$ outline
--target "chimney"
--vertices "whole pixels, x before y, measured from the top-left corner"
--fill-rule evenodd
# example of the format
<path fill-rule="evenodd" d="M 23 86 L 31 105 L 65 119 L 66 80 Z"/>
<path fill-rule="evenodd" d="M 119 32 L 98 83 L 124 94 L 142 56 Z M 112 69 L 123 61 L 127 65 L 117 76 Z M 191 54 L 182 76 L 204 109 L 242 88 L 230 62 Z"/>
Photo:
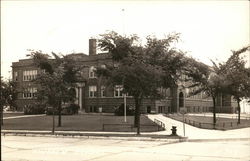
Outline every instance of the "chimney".
<path fill-rule="evenodd" d="M 89 55 L 96 55 L 96 39 L 89 39 Z"/>

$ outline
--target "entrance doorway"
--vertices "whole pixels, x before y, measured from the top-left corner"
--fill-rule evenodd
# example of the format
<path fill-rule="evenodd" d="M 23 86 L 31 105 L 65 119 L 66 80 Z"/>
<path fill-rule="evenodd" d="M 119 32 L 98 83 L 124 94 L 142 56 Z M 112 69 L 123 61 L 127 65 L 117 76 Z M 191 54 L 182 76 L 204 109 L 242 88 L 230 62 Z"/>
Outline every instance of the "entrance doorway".
<path fill-rule="evenodd" d="M 184 107 L 184 96 L 183 92 L 180 92 L 179 95 L 179 105 L 180 109 L 182 107 Z"/>
<path fill-rule="evenodd" d="M 165 111 L 165 106 L 158 106 L 158 113 L 164 113 Z"/>
<path fill-rule="evenodd" d="M 147 113 L 151 113 L 151 106 L 147 106 Z"/>

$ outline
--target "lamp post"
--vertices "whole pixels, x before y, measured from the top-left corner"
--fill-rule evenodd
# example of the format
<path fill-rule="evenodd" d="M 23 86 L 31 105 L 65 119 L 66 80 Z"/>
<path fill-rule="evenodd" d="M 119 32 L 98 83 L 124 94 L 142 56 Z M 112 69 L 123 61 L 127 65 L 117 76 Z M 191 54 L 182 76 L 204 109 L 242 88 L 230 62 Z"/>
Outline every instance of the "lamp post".
<path fill-rule="evenodd" d="M 127 122 L 126 117 L 126 93 L 122 94 L 124 95 L 124 122 Z"/>

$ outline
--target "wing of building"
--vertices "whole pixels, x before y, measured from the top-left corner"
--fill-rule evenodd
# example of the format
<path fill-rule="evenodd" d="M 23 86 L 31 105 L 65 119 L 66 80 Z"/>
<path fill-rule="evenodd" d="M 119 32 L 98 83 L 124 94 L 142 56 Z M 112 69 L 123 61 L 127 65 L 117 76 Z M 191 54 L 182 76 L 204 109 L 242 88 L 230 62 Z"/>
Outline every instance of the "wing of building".
<path fill-rule="evenodd" d="M 98 112 L 98 108 L 102 108 L 102 112 L 106 112 L 109 113 L 114 112 L 115 108 L 119 106 L 124 102 L 124 98 L 122 94 L 122 87 L 118 85 L 110 87 L 106 85 L 105 81 L 101 78 L 97 78 L 95 71 L 95 67 L 100 67 L 112 62 L 111 57 L 106 53 L 96 53 L 96 39 L 89 39 L 89 55 L 81 53 L 73 54 L 68 55 L 75 59 L 77 64 L 87 66 L 82 70 L 81 75 L 86 81 L 77 83 L 77 87 L 75 87 L 76 100 L 75 103 L 79 105 L 82 112 Z M 180 83 L 177 87 L 173 87 L 168 89 L 159 89 L 165 97 L 159 100 L 145 99 L 143 101 L 141 111 L 143 113 L 168 113 L 179 112 L 181 108 L 185 107 L 188 112 L 212 112 L 212 108 L 213 104 L 212 99 L 203 93 L 193 96 L 189 96 L 190 90 L 183 87 Z M 22 111 L 25 107 L 33 104 L 37 102 L 36 96 L 37 90 L 37 86 L 31 80 L 37 77 L 41 70 L 35 66 L 32 59 L 23 59 L 12 63 L 12 79 L 16 82 L 18 91 L 18 99 L 16 100 L 17 110 Z M 216 108 L 217 112 L 228 113 L 232 113 L 236 112 L 236 103 L 232 100 L 231 96 L 225 95 L 220 95 L 216 100 Z M 130 96 L 126 96 L 126 100 L 127 104 L 133 107 L 134 105 L 134 99 Z"/>

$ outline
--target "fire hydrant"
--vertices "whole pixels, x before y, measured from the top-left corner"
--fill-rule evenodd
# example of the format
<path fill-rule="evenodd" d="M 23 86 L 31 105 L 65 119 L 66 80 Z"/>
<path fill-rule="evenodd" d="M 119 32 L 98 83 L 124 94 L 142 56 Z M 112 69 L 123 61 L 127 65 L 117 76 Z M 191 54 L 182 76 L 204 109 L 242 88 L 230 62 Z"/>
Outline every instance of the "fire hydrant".
<path fill-rule="evenodd" d="M 172 126 L 172 130 L 171 128 L 172 134 L 170 135 L 177 136 L 177 131 L 176 126 Z"/>

